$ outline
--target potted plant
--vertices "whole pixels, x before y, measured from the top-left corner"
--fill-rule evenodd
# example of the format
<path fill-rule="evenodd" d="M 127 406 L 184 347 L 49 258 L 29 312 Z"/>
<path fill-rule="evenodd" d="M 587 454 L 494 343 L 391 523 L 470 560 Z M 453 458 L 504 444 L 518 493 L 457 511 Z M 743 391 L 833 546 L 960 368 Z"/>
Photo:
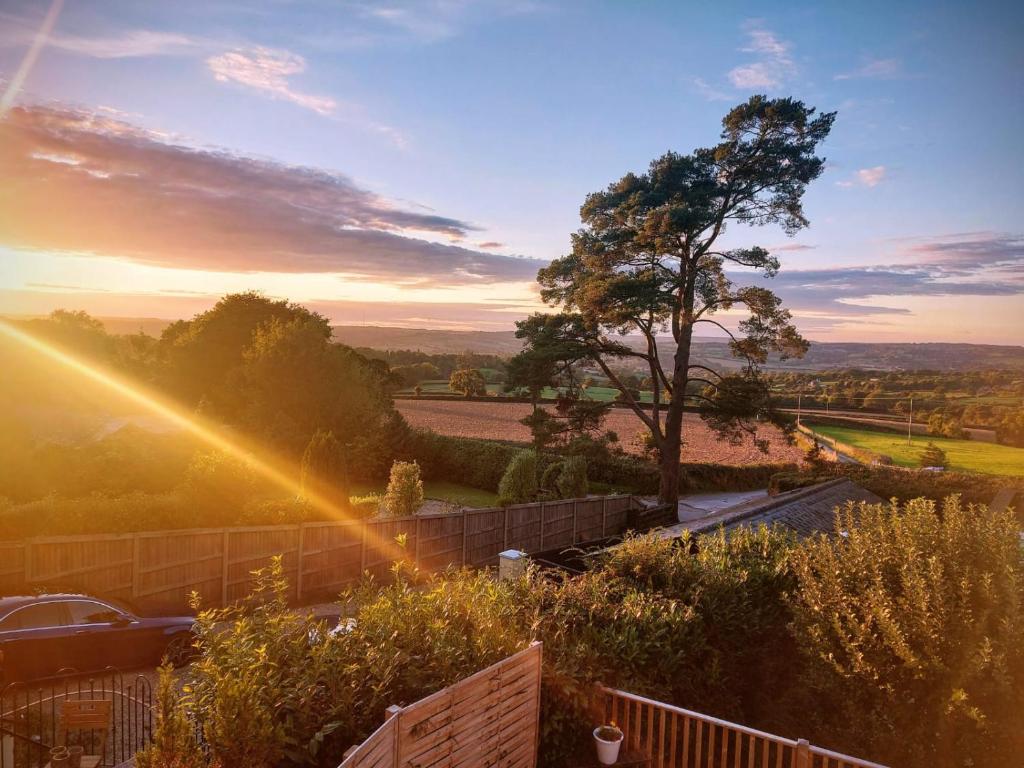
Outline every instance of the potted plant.
<path fill-rule="evenodd" d="M 51 747 L 50 754 L 50 765 L 54 768 L 68 768 L 70 761 L 70 755 L 68 750 L 65 746 Z"/>
<path fill-rule="evenodd" d="M 623 737 L 623 733 L 613 721 L 609 724 L 600 726 L 594 729 L 593 734 L 596 746 L 598 760 L 601 765 L 612 765 L 617 761 Z"/>

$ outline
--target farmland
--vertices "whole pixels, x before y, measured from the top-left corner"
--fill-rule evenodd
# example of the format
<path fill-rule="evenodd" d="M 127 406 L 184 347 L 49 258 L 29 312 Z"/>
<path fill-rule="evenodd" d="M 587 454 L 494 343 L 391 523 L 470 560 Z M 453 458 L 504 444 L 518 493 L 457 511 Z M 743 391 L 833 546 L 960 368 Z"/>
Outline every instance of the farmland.
<path fill-rule="evenodd" d="M 921 452 L 930 441 L 945 451 L 949 464 L 947 469 L 1024 477 L 1024 449 L 978 441 L 914 435 L 909 446 L 906 436 L 890 432 L 825 425 L 809 425 L 818 433 L 858 448 L 889 456 L 898 466 L 913 467 L 919 466 Z"/>
<path fill-rule="evenodd" d="M 396 407 L 412 427 L 427 428 L 444 435 L 501 440 L 526 443 L 531 439 L 529 428 L 517 422 L 530 413 L 531 406 L 525 403 L 448 400 L 396 400 Z M 732 465 L 773 462 L 798 462 L 804 455 L 798 447 L 787 443 L 781 431 L 772 426 L 760 426 L 761 434 L 770 440 L 769 453 L 762 453 L 749 439 L 736 446 L 720 439 L 695 413 L 685 415 L 682 462 L 711 462 Z M 605 421 L 605 428 L 617 432 L 624 449 L 638 453 L 633 438 L 643 425 L 631 411 L 616 407 Z"/>

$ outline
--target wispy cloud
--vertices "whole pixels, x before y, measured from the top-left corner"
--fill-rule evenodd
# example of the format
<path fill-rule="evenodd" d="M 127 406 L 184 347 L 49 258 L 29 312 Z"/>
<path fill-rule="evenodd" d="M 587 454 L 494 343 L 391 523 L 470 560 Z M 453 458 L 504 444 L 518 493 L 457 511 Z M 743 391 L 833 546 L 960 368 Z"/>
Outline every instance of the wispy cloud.
<path fill-rule="evenodd" d="M 804 314 L 848 318 L 887 314 L 908 314 L 909 310 L 898 306 L 876 306 L 857 302 L 897 296 L 1024 296 L 1024 235 L 989 232 L 975 232 L 896 240 L 888 244 L 895 247 L 890 260 L 906 262 L 844 267 L 808 269 L 783 269 L 774 279 L 762 280 L 749 273 L 729 275 L 739 283 L 759 282 L 776 291 L 797 316 Z"/>
<path fill-rule="evenodd" d="M 360 187 L 348 176 L 315 168 L 290 166 L 222 151 L 201 150 L 175 144 L 110 117 L 62 108 L 14 108 L 0 125 L 0 170 L 7 201 L 0 209 L 0 243 L 12 247 L 112 257 L 156 266 L 229 272 L 332 273 L 399 284 L 430 285 L 533 280 L 540 262 L 436 242 L 429 238 L 462 239 L 478 229 L 462 219 L 405 209 Z"/>
<path fill-rule="evenodd" d="M 869 168 L 859 169 L 854 174 L 852 178 L 840 180 L 835 182 L 836 186 L 847 188 L 853 187 L 858 185 L 870 188 L 876 187 L 879 184 L 886 178 L 888 170 L 883 164 Z"/>
<path fill-rule="evenodd" d="M 338 103 L 329 96 L 308 94 L 295 90 L 289 82 L 289 78 L 304 73 L 307 67 L 305 59 L 300 55 L 287 51 L 262 47 L 254 47 L 246 49 L 236 49 L 207 59 L 205 63 L 218 81 L 236 83 L 266 93 L 272 97 L 286 100 L 324 115 L 333 114 Z"/>
<path fill-rule="evenodd" d="M 884 59 L 869 59 L 856 69 L 851 71 L 835 75 L 833 80 L 868 79 L 891 79 L 900 77 L 903 73 L 902 62 L 894 57 Z"/>
<path fill-rule="evenodd" d="M 694 90 L 708 101 L 731 101 L 734 97 L 728 93 L 713 86 L 700 77 L 694 77 L 690 80 Z"/>
<path fill-rule="evenodd" d="M 477 243 L 477 247 L 485 249 L 496 249 L 505 248 L 504 243 L 499 242 L 495 241 L 485 241 Z"/>
<path fill-rule="evenodd" d="M 740 51 L 757 55 L 755 61 L 735 67 L 728 74 L 730 82 L 736 87 L 742 89 L 766 89 L 780 86 L 795 70 L 795 65 L 790 55 L 790 44 L 782 40 L 756 20 L 750 20 L 744 26 L 749 41 Z"/>

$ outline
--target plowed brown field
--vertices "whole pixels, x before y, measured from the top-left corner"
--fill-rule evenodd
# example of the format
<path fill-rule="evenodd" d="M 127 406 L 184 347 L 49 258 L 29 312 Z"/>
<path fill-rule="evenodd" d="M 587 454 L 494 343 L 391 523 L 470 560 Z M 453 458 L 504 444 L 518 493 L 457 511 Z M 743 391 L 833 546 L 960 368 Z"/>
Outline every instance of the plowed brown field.
<path fill-rule="evenodd" d="M 523 442 L 530 442 L 529 428 L 517 422 L 529 414 L 531 406 L 527 403 L 420 400 L 395 400 L 396 407 L 412 426 L 429 429 L 445 435 Z M 786 442 L 780 430 L 770 424 L 759 427 L 759 435 L 767 438 L 770 443 L 768 454 L 762 453 L 749 438 L 739 445 L 732 445 L 721 439 L 695 414 L 687 413 L 684 418 L 684 444 L 681 461 L 718 463 L 730 465 L 777 462 L 798 462 L 804 457 L 801 449 Z M 616 432 L 624 448 L 637 453 L 634 437 L 643 425 L 636 415 L 624 408 L 614 408 L 606 419 L 605 428 Z"/>

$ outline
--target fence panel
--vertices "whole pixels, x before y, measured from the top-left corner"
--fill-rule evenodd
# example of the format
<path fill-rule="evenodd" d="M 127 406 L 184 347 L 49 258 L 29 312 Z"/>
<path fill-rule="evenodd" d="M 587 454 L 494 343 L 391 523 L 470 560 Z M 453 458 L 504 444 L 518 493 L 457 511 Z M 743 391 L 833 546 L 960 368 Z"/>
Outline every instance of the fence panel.
<path fill-rule="evenodd" d="M 525 504 L 523 505 L 513 505 L 506 508 L 508 523 L 507 547 L 527 552 L 538 551 L 542 550 L 542 526 L 544 510 L 544 504 Z"/>
<path fill-rule="evenodd" d="M 267 566 L 273 556 L 281 555 L 292 601 L 331 597 L 369 571 L 376 579 L 387 580 L 392 563 L 401 557 L 417 563 L 422 570 L 439 570 L 450 565 L 496 566 L 498 554 L 509 547 L 530 553 L 569 546 L 622 533 L 630 522 L 644 528 L 656 518 L 631 512 L 635 504 L 630 496 L 612 496 L 469 510 L 460 513 L 389 519 L 352 520 L 294 525 L 140 532 L 134 534 L 73 536 L 35 539 L 24 542 L 0 542 L 0 594 L 13 594 L 32 589 L 79 590 L 102 596 L 127 599 L 148 610 L 187 610 L 191 592 L 198 591 L 205 606 L 230 604 L 250 593 L 252 585 L 251 571 Z M 395 541 L 400 534 L 407 540 L 403 549 Z"/>
<path fill-rule="evenodd" d="M 25 582 L 26 563 L 25 563 L 27 544 L 20 542 L 0 542 L 0 594 L 15 594 L 26 590 L 28 586 Z"/>
<path fill-rule="evenodd" d="M 604 522 L 604 512 L 605 502 L 604 498 L 590 498 L 576 500 L 576 537 L 574 543 L 578 543 L 597 540 L 605 537 Z"/>
<path fill-rule="evenodd" d="M 466 515 L 466 559 L 468 564 L 476 567 L 497 566 L 498 554 L 506 549 L 506 527 L 507 511 L 503 507 L 470 511 Z"/>
<path fill-rule="evenodd" d="M 74 536 L 28 542 L 27 548 L 26 580 L 29 584 L 44 583 L 55 589 L 81 589 L 115 598 L 130 599 L 132 591 L 134 551 L 133 535 Z"/>
<path fill-rule="evenodd" d="M 208 531 L 150 532 L 138 534 L 134 544 L 133 581 L 132 599 L 153 608 L 165 608 L 170 610 L 188 604 L 191 591 L 198 591 L 203 605 L 217 605 L 223 600 L 224 568 L 226 553 L 225 544 L 226 538 L 221 530 Z"/>
<path fill-rule="evenodd" d="M 542 649 L 540 643 L 534 643 L 529 648 L 460 681 L 405 708 L 390 708 L 388 719 L 368 740 L 350 750 L 340 768 L 388 768 L 392 766 L 459 766 L 500 765 L 512 768 L 532 768 L 536 765 L 539 728 L 539 704 Z"/>
<path fill-rule="evenodd" d="M 284 573 L 289 582 L 289 599 L 297 599 L 298 552 L 299 544 L 299 526 L 264 526 L 241 529 L 225 529 L 227 541 L 226 572 L 223 594 L 224 602 L 229 603 L 242 599 L 251 592 L 252 585 L 252 571 L 266 567 L 274 556 L 281 556 Z"/>
<path fill-rule="evenodd" d="M 361 556 L 363 529 L 361 523 L 353 521 L 333 523 L 309 523 L 302 526 L 300 574 L 301 578 L 301 598 L 318 597 L 334 597 L 340 591 L 358 581 L 362 574 Z"/>
<path fill-rule="evenodd" d="M 422 517 L 417 519 L 418 535 L 418 548 L 414 551 L 419 568 L 428 571 L 440 570 L 453 563 L 461 563 L 463 556 L 463 544 L 465 536 L 465 527 L 471 519 L 470 515 L 454 515 L 443 514 Z"/>

